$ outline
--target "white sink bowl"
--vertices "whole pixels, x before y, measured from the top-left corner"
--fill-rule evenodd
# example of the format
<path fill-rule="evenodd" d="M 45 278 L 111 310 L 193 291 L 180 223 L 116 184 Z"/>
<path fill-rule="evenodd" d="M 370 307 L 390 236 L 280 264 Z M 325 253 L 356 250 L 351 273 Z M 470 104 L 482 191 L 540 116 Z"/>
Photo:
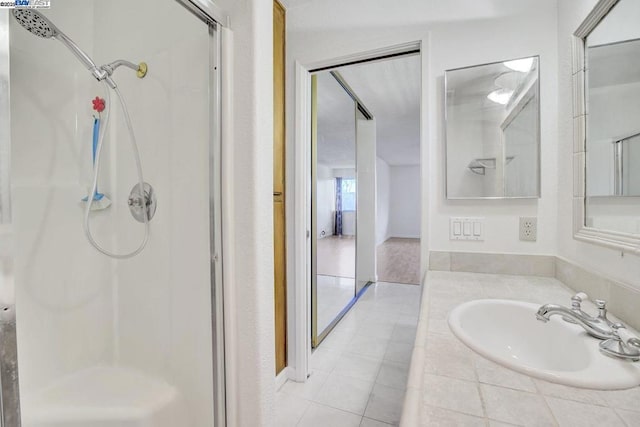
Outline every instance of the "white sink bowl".
<path fill-rule="evenodd" d="M 624 389 L 634 387 L 640 384 L 640 362 L 631 362 L 615 359 L 599 352 L 599 340 L 588 336 L 580 326 L 564 322 L 560 316 L 553 316 L 547 324 L 537 320 L 535 315 L 541 304 L 504 300 L 476 300 L 459 305 L 451 312 L 448 320 L 450 328 L 460 340 L 477 353 L 497 363 L 528 375 L 556 383 L 577 387 L 606 390 Z"/>

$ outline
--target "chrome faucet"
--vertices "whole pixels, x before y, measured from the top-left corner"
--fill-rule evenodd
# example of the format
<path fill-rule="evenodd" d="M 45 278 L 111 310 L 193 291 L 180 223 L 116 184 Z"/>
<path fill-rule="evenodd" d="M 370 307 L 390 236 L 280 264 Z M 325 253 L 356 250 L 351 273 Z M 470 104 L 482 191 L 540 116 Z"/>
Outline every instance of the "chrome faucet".
<path fill-rule="evenodd" d="M 579 293 L 572 297 L 572 307 L 570 308 L 554 304 L 546 304 L 540 307 L 536 314 L 536 318 L 541 321 L 545 322 L 549 321 L 551 316 L 556 315 L 561 315 L 563 319 L 569 322 L 579 324 L 590 335 L 603 340 L 618 338 L 616 331 L 613 326 L 615 324 L 607 318 L 606 302 L 602 300 L 593 301 L 598 309 L 598 314 L 595 318 L 581 310 L 581 302 L 589 297 L 583 293 Z"/>
<path fill-rule="evenodd" d="M 611 322 L 607 317 L 606 301 L 600 300 L 593 300 L 598 310 L 598 315 L 594 317 L 584 312 L 581 308 L 582 301 L 588 299 L 587 295 L 581 292 L 572 297 L 572 307 L 570 308 L 554 304 L 546 304 L 540 307 L 535 315 L 537 319 L 547 323 L 552 315 L 561 315 L 564 321 L 580 325 L 588 334 L 601 340 L 599 345 L 601 352 L 609 356 L 635 362 L 640 361 L 640 339 L 630 333 L 623 324 Z"/>

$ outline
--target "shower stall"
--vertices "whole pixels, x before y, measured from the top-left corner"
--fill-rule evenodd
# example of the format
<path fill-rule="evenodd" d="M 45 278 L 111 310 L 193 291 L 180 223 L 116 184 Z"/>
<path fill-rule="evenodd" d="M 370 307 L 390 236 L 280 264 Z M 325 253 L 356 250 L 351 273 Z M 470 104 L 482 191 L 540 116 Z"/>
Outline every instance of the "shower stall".
<path fill-rule="evenodd" d="M 43 17 L 0 9 L 0 346 L 0 365 L 2 426 L 53 427 L 223 426 L 225 417 L 220 212 L 220 26 L 208 0 L 54 0 L 48 9 L 36 9 Z M 46 21 L 65 36 L 48 38 Z M 115 85 L 127 103 L 120 103 L 112 90 Z M 87 238 L 86 229 L 103 250 L 97 250 Z M 133 254 L 128 259 L 104 254 Z M 139 192 L 143 172 L 145 192 Z"/>

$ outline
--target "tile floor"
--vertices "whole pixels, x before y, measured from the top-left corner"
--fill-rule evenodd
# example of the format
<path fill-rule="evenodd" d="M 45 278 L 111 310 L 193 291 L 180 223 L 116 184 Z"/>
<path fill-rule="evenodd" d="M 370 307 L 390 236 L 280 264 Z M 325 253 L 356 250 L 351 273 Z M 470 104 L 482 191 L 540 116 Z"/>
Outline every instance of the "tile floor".
<path fill-rule="evenodd" d="M 382 427 L 399 424 L 420 306 L 421 286 L 379 282 L 370 287 L 313 354 L 310 361 L 311 375 L 306 383 L 286 382 L 278 392 L 276 400 L 276 426 L 281 427 L 293 426 L 306 427 Z"/>
<path fill-rule="evenodd" d="M 317 320 L 317 325 L 319 333 L 323 331 L 351 301 L 355 295 L 355 279 L 351 278 L 322 275 L 317 275 L 317 307 L 318 311 Z"/>

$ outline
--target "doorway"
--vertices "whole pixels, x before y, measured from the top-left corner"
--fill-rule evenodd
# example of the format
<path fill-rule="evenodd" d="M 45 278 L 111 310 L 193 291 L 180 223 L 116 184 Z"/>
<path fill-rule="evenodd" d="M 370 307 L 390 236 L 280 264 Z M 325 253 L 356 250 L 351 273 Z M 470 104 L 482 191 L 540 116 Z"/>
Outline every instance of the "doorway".
<path fill-rule="evenodd" d="M 312 71 L 310 96 L 311 104 L 311 237 L 311 344 L 315 349 L 355 303 L 368 284 L 380 281 L 419 285 L 421 273 L 421 224 L 422 216 L 420 107 L 421 103 L 421 60 L 419 49 L 394 55 Z"/>

